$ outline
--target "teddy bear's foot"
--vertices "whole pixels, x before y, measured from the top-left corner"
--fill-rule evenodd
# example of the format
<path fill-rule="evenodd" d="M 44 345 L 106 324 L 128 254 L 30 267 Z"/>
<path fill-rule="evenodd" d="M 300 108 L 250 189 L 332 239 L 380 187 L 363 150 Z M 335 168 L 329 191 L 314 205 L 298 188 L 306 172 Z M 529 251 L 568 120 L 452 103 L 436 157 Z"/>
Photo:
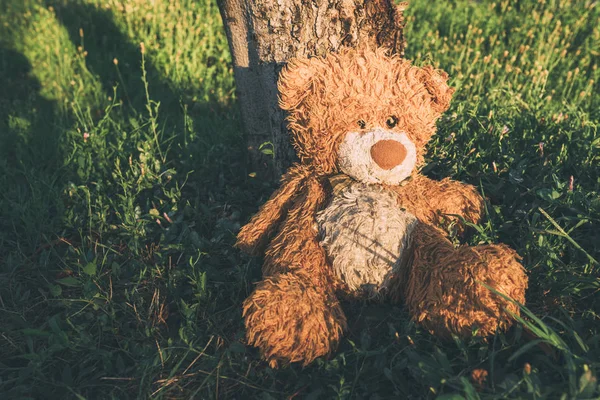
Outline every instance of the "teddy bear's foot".
<path fill-rule="evenodd" d="M 249 344 L 258 347 L 271 367 L 276 367 L 293 362 L 300 362 L 305 366 L 317 357 L 329 354 L 336 347 L 342 332 L 346 326 L 346 319 L 339 303 L 332 292 L 320 290 L 312 284 L 308 277 L 303 277 L 300 272 L 280 274 L 270 277 L 259 283 L 255 290 L 245 302 L 243 313 L 247 330 L 247 340 Z"/>
<path fill-rule="evenodd" d="M 450 242 L 433 228 L 429 229 L 421 227 L 420 246 L 421 251 L 417 252 L 404 293 L 407 305 L 414 318 L 430 331 L 445 338 L 454 334 L 464 337 L 471 336 L 475 329 L 478 336 L 486 336 L 494 333 L 498 328 L 505 329 L 513 323 L 511 313 L 519 315 L 519 307 L 488 289 L 484 284 L 520 303 L 524 303 L 527 284 L 527 276 L 516 252 L 505 245 L 486 245 L 471 247 L 466 246 L 455 249 Z"/>

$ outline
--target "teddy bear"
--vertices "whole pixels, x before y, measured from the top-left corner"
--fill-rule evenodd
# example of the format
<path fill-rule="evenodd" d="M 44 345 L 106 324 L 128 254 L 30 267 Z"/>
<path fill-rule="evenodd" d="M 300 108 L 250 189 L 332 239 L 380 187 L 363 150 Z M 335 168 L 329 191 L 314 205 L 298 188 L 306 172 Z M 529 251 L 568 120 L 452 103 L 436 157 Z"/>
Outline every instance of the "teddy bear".
<path fill-rule="evenodd" d="M 528 277 L 517 253 L 504 244 L 466 245 L 455 246 L 446 234 L 450 223 L 462 236 L 469 223 L 479 223 L 484 210 L 484 199 L 473 186 L 449 179 L 433 180 L 418 172 L 423 165 L 426 145 L 436 130 L 436 121 L 449 107 L 454 90 L 447 85 L 447 73 L 429 66 L 419 67 L 398 56 L 389 55 L 382 49 L 348 49 L 318 57 L 293 59 L 283 68 L 278 81 L 281 108 L 288 113 L 288 126 L 299 161 L 290 167 L 282 178 L 280 187 L 238 233 L 236 246 L 250 254 L 264 256 L 263 277 L 243 304 L 247 343 L 257 348 L 272 368 L 297 362 L 307 365 L 317 357 L 329 355 L 336 347 L 348 325 L 340 300 L 364 299 L 404 304 L 411 317 L 425 329 L 442 338 L 478 336 L 484 337 L 510 326 L 525 300 Z"/>

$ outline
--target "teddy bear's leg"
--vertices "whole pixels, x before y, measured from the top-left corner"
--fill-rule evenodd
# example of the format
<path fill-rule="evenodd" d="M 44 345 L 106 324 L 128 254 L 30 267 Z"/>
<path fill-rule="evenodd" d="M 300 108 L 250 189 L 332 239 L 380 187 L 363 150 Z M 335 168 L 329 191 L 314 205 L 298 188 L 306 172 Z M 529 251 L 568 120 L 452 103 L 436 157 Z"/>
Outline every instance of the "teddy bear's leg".
<path fill-rule="evenodd" d="M 248 343 L 259 348 L 262 356 L 268 361 L 272 368 L 292 362 L 300 362 L 305 366 L 319 356 L 327 355 L 336 347 L 346 323 L 344 314 L 332 290 L 326 290 L 313 284 L 311 279 L 302 272 L 277 274 L 260 282 L 254 291 L 244 304 L 244 313 Z"/>
<path fill-rule="evenodd" d="M 346 325 L 346 318 L 335 294 L 336 284 L 327 261 L 324 249 L 320 246 L 314 226 L 314 214 L 325 197 L 319 185 L 309 185 L 306 198 L 301 198 L 296 205 L 290 209 L 288 216 L 280 231 L 273 240 L 266 252 L 263 273 L 264 279 L 244 303 L 244 315 L 246 326 L 248 343 L 259 348 L 264 358 L 274 367 L 292 362 L 301 362 L 305 365 L 320 356 L 328 354 L 335 348 Z"/>
<path fill-rule="evenodd" d="M 485 287 L 483 283 L 522 304 L 525 300 L 525 292 L 527 285 L 527 276 L 516 252 L 505 245 L 462 246 L 457 248 L 434 227 L 420 223 L 415 230 L 413 265 L 409 272 L 404 289 L 404 299 L 412 316 L 430 331 L 435 334 L 445 337 L 456 334 L 466 338 L 477 328 L 477 335 L 486 336 L 494 333 L 497 328 L 506 329 L 514 320 L 506 310 L 518 315 L 520 310 L 517 305 L 502 298 Z"/>

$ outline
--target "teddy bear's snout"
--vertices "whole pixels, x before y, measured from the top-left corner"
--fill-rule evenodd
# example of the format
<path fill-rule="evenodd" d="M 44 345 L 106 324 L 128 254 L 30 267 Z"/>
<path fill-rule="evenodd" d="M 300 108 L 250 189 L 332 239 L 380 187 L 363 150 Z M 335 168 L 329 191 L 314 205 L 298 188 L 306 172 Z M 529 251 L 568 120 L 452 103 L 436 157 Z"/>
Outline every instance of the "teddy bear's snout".
<path fill-rule="evenodd" d="M 373 145 L 370 150 L 371 157 L 376 164 L 381 168 L 385 170 L 390 170 L 399 165 L 404 161 L 407 155 L 407 149 L 403 144 L 395 140 L 380 140 Z"/>
<path fill-rule="evenodd" d="M 338 166 L 341 172 L 357 180 L 368 183 L 375 183 L 393 185 L 397 185 L 411 175 L 416 163 L 417 154 L 415 145 L 405 132 L 396 132 L 377 127 L 367 132 L 349 132 L 344 138 L 340 145 L 338 153 Z"/>

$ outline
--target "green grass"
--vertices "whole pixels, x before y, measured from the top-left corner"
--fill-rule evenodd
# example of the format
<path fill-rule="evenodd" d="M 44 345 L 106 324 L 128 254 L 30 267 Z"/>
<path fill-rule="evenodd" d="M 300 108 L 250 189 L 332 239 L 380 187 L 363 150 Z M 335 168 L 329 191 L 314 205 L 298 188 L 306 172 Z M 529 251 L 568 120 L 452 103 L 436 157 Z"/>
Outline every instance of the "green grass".
<path fill-rule="evenodd" d="M 277 183 L 249 175 L 246 167 L 230 57 L 214 1 L 4 0 L 0 5 L 0 389 L 1 398 L 398 398 L 543 398 L 588 399 L 600 397 L 596 379 L 600 365 L 600 206 L 600 4 L 587 1 L 412 1 L 409 8 L 407 56 L 420 63 L 432 62 L 450 72 L 457 94 L 430 147 L 427 175 L 460 179 L 477 185 L 488 198 L 488 219 L 476 229 L 469 242 L 506 242 L 521 254 L 531 281 L 521 322 L 506 334 L 499 334 L 486 342 L 476 339 L 442 342 L 413 324 L 401 306 L 345 304 L 351 327 L 335 356 L 309 366 L 270 370 L 244 342 L 240 305 L 260 276 L 260 260 L 250 259 L 232 248 L 236 231 L 266 199 Z M 480 385 L 472 376 L 485 369 L 488 379 Z"/>

